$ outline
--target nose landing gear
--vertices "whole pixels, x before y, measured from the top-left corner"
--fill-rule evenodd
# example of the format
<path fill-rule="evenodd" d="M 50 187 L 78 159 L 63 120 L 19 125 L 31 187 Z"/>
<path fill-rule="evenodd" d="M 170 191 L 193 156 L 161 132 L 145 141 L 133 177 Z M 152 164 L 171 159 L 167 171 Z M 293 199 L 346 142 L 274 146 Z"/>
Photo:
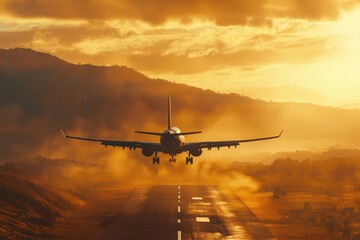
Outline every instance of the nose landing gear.
<path fill-rule="evenodd" d="M 171 158 L 169 160 L 170 163 L 173 162 L 175 163 L 176 162 L 176 158 L 175 160 L 174 155 L 171 155 Z"/>

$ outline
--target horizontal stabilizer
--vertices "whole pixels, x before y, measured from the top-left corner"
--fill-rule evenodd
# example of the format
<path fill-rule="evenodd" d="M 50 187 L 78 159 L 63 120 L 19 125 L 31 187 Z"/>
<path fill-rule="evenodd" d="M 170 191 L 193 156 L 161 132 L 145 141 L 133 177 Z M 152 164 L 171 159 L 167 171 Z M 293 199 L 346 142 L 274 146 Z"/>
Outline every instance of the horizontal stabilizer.
<path fill-rule="evenodd" d="M 184 135 L 199 134 L 203 132 L 200 131 L 196 131 L 192 132 L 187 132 L 177 133 L 174 135 Z"/>
<path fill-rule="evenodd" d="M 135 131 L 135 133 L 144 134 L 152 135 L 161 136 L 164 134 L 162 133 L 151 132 L 141 131 Z"/>

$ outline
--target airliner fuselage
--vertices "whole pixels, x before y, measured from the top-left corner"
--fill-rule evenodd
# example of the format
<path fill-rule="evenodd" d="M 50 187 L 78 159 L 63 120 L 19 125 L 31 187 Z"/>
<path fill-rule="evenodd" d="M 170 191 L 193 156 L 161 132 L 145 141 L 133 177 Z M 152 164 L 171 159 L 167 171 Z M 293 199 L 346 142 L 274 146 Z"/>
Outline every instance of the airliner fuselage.
<path fill-rule="evenodd" d="M 181 147 L 184 145 L 185 141 L 185 137 L 182 135 L 180 135 L 181 132 L 179 128 L 175 127 L 171 127 L 170 129 L 165 130 L 163 134 L 160 138 L 160 141 L 163 152 L 168 154 L 173 155 L 181 153 L 182 151 Z"/>

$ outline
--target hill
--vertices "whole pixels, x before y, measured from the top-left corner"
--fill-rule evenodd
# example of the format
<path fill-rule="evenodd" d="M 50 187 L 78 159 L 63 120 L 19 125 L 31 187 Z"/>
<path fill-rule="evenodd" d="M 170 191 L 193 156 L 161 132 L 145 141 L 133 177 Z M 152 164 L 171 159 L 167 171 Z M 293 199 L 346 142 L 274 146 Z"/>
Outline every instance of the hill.
<path fill-rule="evenodd" d="M 7 173 L 1 170 L 0 173 L 0 206 L 0 239 L 37 239 L 48 231 L 48 230 L 56 221 L 69 215 L 75 208 L 84 203 L 79 197 L 69 192 L 50 189 L 35 183 L 26 178 Z"/>
<path fill-rule="evenodd" d="M 360 144 L 360 110 L 350 110 L 297 103 L 278 103 L 261 101 L 234 94 L 221 94 L 159 79 L 151 79 L 136 71 L 123 66 L 99 66 L 71 64 L 53 56 L 28 49 L 0 50 L 0 162 L 32 156 L 41 155 L 58 158 L 67 158 L 83 160 L 106 157 L 109 151 L 101 150 L 88 143 L 69 143 L 63 140 L 58 132 L 61 127 L 72 132 L 70 133 L 121 139 L 141 139 L 159 141 L 152 137 L 135 135 L 132 130 L 143 130 L 162 131 L 166 126 L 166 96 L 173 96 L 173 123 L 184 131 L 203 130 L 203 135 L 189 136 L 189 140 L 220 140 L 278 134 L 284 128 L 284 134 L 280 140 L 245 145 L 241 150 L 250 152 L 267 151 L 284 151 L 300 149 L 320 149 L 332 146 L 358 148 Z M 223 156 L 233 156 L 236 151 L 222 152 L 205 156 L 212 158 Z"/>

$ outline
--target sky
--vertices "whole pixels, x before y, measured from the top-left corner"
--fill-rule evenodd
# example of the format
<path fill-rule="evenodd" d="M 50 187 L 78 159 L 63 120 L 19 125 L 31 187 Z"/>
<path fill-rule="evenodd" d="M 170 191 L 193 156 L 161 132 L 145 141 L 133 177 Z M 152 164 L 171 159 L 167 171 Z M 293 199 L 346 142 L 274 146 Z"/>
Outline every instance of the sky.
<path fill-rule="evenodd" d="M 306 102 L 347 108 L 360 107 L 360 72 L 359 68 L 360 52 L 360 0 L 200 0 L 196 1 L 182 0 L 131 0 L 91 0 L 87 1 L 55 0 L 0 0 L 0 48 L 22 47 L 50 53 L 72 63 L 87 63 L 99 65 L 124 65 L 135 69 L 153 78 L 159 78 L 225 93 L 233 92 L 264 100 Z"/>

